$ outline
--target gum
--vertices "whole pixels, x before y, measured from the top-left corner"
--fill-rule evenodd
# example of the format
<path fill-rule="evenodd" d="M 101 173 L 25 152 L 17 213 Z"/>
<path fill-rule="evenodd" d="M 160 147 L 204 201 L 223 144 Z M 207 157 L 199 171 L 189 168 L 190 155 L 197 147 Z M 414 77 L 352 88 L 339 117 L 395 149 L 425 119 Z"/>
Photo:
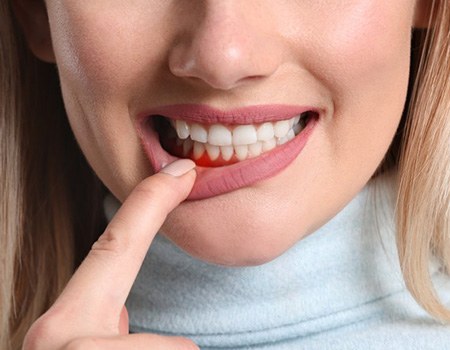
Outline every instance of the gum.
<path fill-rule="evenodd" d="M 217 167 L 226 166 L 240 162 L 234 154 L 231 159 L 227 161 L 224 160 L 221 155 L 214 161 L 210 159 L 206 151 L 203 154 L 199 159 L 195 159 L 193 155 L 193 150 L 190 151 L 187 156 L 184 156 L 183 149 L 182 145 L 180 146 L 176 144 L 176 138 L 170 138 L 164 144 L 164 148 L 171 154 L 177 157 L 182 158 L 188 158 L 194 161 L 198 166 L 209 167 Z"/>

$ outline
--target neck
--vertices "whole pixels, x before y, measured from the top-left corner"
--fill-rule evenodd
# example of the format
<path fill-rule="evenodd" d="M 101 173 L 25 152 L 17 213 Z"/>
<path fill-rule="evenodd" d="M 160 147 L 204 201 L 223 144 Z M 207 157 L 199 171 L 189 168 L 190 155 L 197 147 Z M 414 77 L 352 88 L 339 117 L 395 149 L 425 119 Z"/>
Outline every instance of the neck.
<path fill-rule="evenodd" d="M 223 267 L 198 260 L 186 254 L 162 235 L 157 235 L 150 249 L 127 302 L 131 327 L 135 331 L 191 336 L 199 344 L 210 346 L 226 344 L 231 347 L 281 340 L 292 335 L 305 336 L 354 322 L 362 322 L 387 311 L 386 303 L 390 296 L 405 290 L 396 252 L 395 243 L 394 207 L 396 192 L 396 179 L 394 173 L 387 173 L 373 179 L 330 221 L 315 232 L 300 241 L 281 256 L 266 264 L 254 267 Z"/>

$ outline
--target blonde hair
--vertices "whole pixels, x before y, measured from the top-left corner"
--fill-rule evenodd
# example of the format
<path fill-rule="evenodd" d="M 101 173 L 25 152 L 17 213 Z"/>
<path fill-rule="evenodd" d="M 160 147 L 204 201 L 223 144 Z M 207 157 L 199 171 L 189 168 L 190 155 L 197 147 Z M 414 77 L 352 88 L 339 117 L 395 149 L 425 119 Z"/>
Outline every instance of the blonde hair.
<path fill-rule="evenodd" d="M 404 139 L 401 149 L 399 165 L 399 191 L 397 199 L 397 247 L 403 275 L 409 291 L 423 308 L 442 321 L 450 321 L 450 312 L 442 306 L 432 284 L 428 263 L 432 255 L 439 258 L 442 266 L 448 274 L 450 266 L 450 5 L 448 1 L 433 1 L 428 34 L 425 39 L 423 54 L 419 64 L 418 71 L 409 107 Z"/>
<path fill-rule="evenodd" d="M 28 51 L 13 16 L 9 0 L 0 0 L 0 150 L 1 154 L 0 203 L 0 311 L 0 349 L 20 349 L 23 337 L 32 322 L 51 305 L 105 224 L 101 204 L 105 189 L 87 164 L 73 137 L 65 114 L 55 67 L 38 61 Z M 450 312 L 440 302 L 434 290 L 428 269 L 429 261 L 432 255 L 437 255 L 448 272 L 450 265 L 450 195 L 450 151 L 448 145 L 450 138 L 450 27 L 450 6 L 446 0 L 433 1 L 429 27 L 418 51 L 420 57 L 408 107 L 398 133 L 375 175 L 393 166 L 398 167 L 399 187 L 396 212 L 398 253 L 406 285 L 413 296 L 431 315 L 442 321 L 450 322 Z"/>

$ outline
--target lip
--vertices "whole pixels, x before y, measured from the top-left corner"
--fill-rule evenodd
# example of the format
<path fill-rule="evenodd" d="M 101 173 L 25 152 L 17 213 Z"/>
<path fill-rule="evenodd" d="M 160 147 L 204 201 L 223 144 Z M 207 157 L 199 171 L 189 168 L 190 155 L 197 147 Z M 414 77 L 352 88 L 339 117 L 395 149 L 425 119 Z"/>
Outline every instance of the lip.
<path fill-rule="evenodd" d="M 307 106 L 271 105 L 252 106 L 223 111 L 204 105 L 180 104 L 157 107 L 138 114 L 136 127 L 146 154 L 154 171 L 158 173 L 164 166 L 180 158 L 171 155 L 163 149 L 160 143 L 158 134 L 151 125 L 152 116 L 161 115 L 173 119 L 179 119 L 206 124 L 220 123 L 225 124 L 250 124 L 289 119 L 304 112 L 311 111 L 316 113 L 317 118 L 311 118 L 306 127 L 292 140 L 254 158 L 249 159 L 227 166 L 211 168 L 196 166 L 197 178 L 192 190 L 186 200 L 199 200 L 227 193 L 274 176 L 291 164 L 301 152 L 315 128 L 321 118 L 322 112 L 319 108 Z"/>

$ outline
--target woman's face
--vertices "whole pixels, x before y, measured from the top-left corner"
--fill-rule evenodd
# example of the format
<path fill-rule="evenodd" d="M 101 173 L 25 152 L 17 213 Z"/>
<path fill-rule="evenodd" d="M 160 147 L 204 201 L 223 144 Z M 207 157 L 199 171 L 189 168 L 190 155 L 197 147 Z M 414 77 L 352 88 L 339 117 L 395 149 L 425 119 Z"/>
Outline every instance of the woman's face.
<path fill-rule="evenodd" d="M 185 202 L 172 212 L 161 229 L 164 234 L 191 255 L 212 262 L 229 265 L 255 265 L 270 261 L 332 218 L 362 189 L 383 159 L 398 126 L 406 98 L 410 56 L 410 38 L 415 15 L 415 0 L 304 0 L 219 0 L 190 1 L 176 0 L 46 0 L 53 49 L 48 58 L 54 54 L 69 120 L 80 146 L 94 170 L 115 196 L 123 201 L 136 185 L 172 159 L 170 153 L 180 156 L 186 140 L 177 151 L 164 151 L 153 130 L 160 124 L 158 115 L 189 122 L 191 138 L 220 144 L 203 155 L 198 164 L 214 165 L 211 160 L 220 149 L 219 159 L 239 156 L 245 159 L 245 152 L 261 156 L 218 167 L 202 166 L 191 200 Z M 270 150 L 275 140 L 270 127 L 283 136 L 284 125 L 271 123 L 281 119 L 290 119 L 305 111 L 314 116 L 303 131 L 290 142 Z M 159 137 L 167 149 L 177 144 L 168 140 L 169 128 L 163 127 Z M 262 122 L 267 123 L 268 136 L 262 132 Z M 203 147 L 195 145 L 196 154 L 200 155 Z M 222 130 L 213 138 L 213 129 Z M 235 148 L 240 143 L 254 145 Z"/>

